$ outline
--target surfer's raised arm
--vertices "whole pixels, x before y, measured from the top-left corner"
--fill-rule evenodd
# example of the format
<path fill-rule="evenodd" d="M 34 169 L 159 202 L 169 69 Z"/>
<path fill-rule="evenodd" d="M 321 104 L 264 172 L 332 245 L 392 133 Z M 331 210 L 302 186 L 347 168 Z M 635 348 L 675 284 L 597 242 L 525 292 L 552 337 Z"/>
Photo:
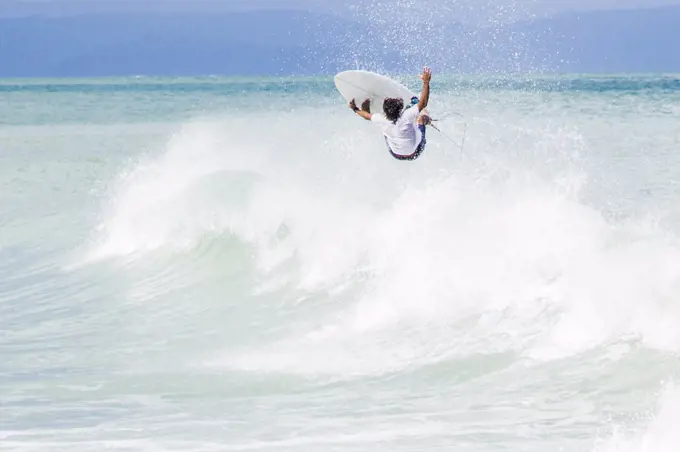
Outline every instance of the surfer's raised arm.
<path fill-rule="evenodd" d="M 427 107 L 429 100 L 430 87 L 429 85 L 431 78 L 431 69 L 426 66 L 423 71 L 423 72 L 420 76 L 423 82 L 422 92 L 418 104 L 418 110 L 421 111 Z"/>

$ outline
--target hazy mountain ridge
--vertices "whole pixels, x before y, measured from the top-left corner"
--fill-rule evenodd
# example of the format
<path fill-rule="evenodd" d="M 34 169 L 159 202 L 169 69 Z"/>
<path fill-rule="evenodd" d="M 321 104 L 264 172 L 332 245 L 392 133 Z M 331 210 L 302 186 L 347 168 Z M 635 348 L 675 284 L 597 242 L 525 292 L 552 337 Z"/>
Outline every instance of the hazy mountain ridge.
<path fill-rule="evenodd" d="M 404 46 L 400 36 L 391 29 L 383 36 L 375 26 L 319 13 L 292 11 L 240 12 L 220 14 L 136 14 L 84 15 L 68 17 L 29 17 L 0 19 L 0 76 L 206 75 L 271 75 L 331 73 L 355 64 L 374 69 L 416 69 L 427 62 L 441 72 L 538 71 L 578 72 L 680 72 L 680 54 L 673 43 L 680 42 L 680 6 L 645 10 L 574 13 L 496 28 L 470 28 L 451 23 L 443 33 L 431 33 L 432 45 Z"/>

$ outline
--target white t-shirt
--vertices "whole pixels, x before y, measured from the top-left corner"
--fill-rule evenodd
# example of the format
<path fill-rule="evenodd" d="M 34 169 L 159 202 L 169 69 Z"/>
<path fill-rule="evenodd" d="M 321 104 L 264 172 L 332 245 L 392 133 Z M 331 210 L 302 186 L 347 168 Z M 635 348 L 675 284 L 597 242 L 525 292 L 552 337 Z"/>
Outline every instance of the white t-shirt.
<path fill-rule="evenodd" d="M 371 117 L 371 122 L 380 126 L 390 148 L 395 154 L 402 155 L 409 155 L 415 152 L 416 148 L 420 144 L 422 136 L 421 132 L 416 123 L 419 112 L 418 106 L 414 105 L 404 111 L 395 124 L 388 120 L 383 113 L 374 113 Z"/>

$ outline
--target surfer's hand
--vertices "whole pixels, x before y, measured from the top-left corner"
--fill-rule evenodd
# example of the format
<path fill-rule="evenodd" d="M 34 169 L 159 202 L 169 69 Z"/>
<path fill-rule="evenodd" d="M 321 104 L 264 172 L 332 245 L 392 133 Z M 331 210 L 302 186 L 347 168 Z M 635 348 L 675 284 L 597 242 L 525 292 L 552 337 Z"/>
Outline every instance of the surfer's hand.
<path fill-rule="evenodd" d="M 359 108 L 357 108 L 355 103 L 355 99 L 352 99 L 349 103 L 349 108 L 354 111 L 355 111 Z"/>
<path fill-rule="evenodd" d="M 423 72 L 420 76 L 421 80 L 422 78 L 423 83 L 429 83 L 431 79 L 431 70 L 428 66 L 424 67 Z"/>

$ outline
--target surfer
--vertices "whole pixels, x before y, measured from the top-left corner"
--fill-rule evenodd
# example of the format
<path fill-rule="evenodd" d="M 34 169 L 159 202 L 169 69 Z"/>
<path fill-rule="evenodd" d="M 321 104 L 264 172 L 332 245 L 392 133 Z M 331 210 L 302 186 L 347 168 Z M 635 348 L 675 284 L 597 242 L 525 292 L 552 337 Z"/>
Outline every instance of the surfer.
<path fill-rule="evenodd" d="M 420 77 L 423 84 L 420 98 L 410 98 L 411 104 L 404 110 L 404 98 L 386 98 L 383 103 L 383 113 L 370 113 L 370 98 L 363 101 L 361 110 L 357 107 L 354 99 L 349 103 L 349 107 L 361 117 L 381 127 L 390 155 L 399 160 L 416 160 L 424 150 L 426 143 L 426 126 L 431 123 L 431 119 L 425 110 L 429 100 L 429 86 L 431 78 L 431 68 L 425 67 Z"/>

